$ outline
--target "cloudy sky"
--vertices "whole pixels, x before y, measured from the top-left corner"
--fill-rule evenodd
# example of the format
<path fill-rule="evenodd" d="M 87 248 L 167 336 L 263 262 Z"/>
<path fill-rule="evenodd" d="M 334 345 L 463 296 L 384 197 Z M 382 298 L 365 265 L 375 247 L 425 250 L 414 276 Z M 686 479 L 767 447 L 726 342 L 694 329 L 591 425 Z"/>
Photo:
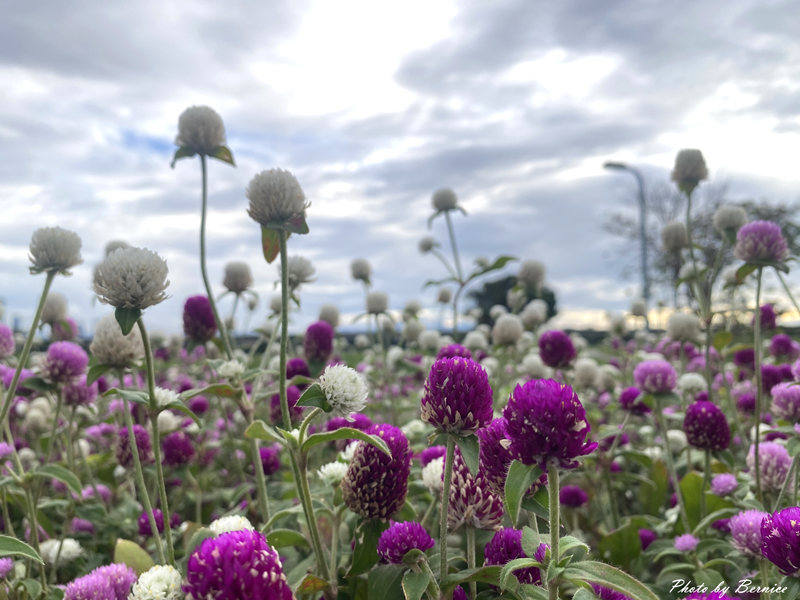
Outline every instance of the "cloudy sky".
<path fill-rule="evenodd" d="M 0 22 L 0 203 L 0 293 L 6 304 L 6 321 L 16 316 L 27 322 L 44 277 L 27 274 L 27 244 L 35 227 L 58 224 L 82 235 L 84 263 L 71 278 L 59 278 L 53 288 L 69 297 L 71 313 L 88 329 L 109 308 L 93 304 L 88 282 L 107 240 L 120 239 L 156 250 L 169 261 L 172 299 L 147 312 L 154 329 L 179 331 L 182 300 L 202 290 L 198 259 L 200 169 L 196 159 L 169 166 L 179 113 L 189 105 L 208 104 L 222 114 L 238 168 L 212 161 L 210 173 L 209 269 L 218 292 L 226 261 L 248 261 L 264 299 L 273 293 L 277 270 L 261 258 L 258 226 L 246 216 L 245 186 L 258 170 L 278 166 L 294 171 L 312 204 L 307 215 L 312 234 L 290 239 L 290 252 L 312 259 L 318 279 L 305 289 L 296 327 L 311 321 L 323 302 L 333 302 L 350 315 L 362 309 L 362 292 L 349 278 L 349 260 L 363 256 L 372 261 L 376 288 L 389 292 L 392 308 L 416 297 L 433 309 L 434 291 L 421 291 L 423 280 L 442 274 L 435 259 L 419 255 L 416 241 L 425 234 L 431 193 L 440 186 L 453 187 L 470 216 L 454 218 L 458 239 L 467 259 L 504 253 L 543 260 L 568 322 L 595 319 L 605 311 L 626 309 L 637 284 L 620 279 L 619 242 L 601 229 L 607 214 L 629 204 L 633 180 L 601 170 L 602 161 L 612 158 L 640 165 L 653 179 L 666 178 L 677 149 L 701 147 L 714 177 L 728 182 L 731 198 L 763 197 L 789 201 L 800 198 L 800 39 L 796 4 L 790 1 L 660 2 L 419 1 L 165 2 L 139 2 L 9 3 Z M 436 222 L 431 233 L 444 240 L 444 222 Z"/>

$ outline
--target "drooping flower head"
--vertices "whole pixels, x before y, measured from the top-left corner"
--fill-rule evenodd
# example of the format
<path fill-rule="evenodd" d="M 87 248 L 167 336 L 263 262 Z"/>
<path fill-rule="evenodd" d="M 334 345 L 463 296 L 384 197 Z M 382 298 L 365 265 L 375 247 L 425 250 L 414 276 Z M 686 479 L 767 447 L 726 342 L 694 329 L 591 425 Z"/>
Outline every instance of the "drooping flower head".
<path fill-rule="evenodd" d="M 186 147 L 195 153 L 205 155 L 211 154 L 219 146 L 225 145 L 226 139 L 224 124 L 219 114 L 208 106 L 191 106 L 183 111 L 179 117 L 178 126 L 178 133 L 174 143 L 179 147 Z"/>
<path fill-rule="evenodd" d="M 304 340 L 304 350 L 307 360 L 314 362 L 322 362 L 327 361 L 333 350 L 333 341 L 335 333 L 333 328 L 327 321 L 318 321 L 309 325 L 305 333 Z"/>
<path fill-rule="evenodd" d="M 29 248 L 30 269 L 32 273 L 51 272 L 69 274 L 69 270 L 82 262 L 80 251 L 81 247 L 81 239 L 76 233 L 57 227 L 46 227 L 35 230 L 32 236 Z"/>
<path fill-rule="evenodd" d="M 788 247 L 779 225 L 773 222 L 760 220 L 751 222 L 744 225 L 737 232 L 734 254 L 739 259 L 749 263 L 768 263 L 781 262 L 789 256 Z"/>
<path fill-rule="evenodd" d="M 187 338 L 196 343 L 202 344 L 212 339 L 216 333 L 217 327 L 211 304 L 207 296 L 203 295 L 196 295 L 188 298 L 184 304 L 183 313 L 183 331 Z"/>
<path fill-rule="evenodd" d="M 308 206 L 305 195 L 297 179 L 288 171 L 280 169 L 270 169 L 258 173 L 249 183 L 246 192 L 249 203 L 248 213 L 250 217 L 264 227 L 274 227 L 278 225 L 284 225 L 295 220 L 301 220 L 305 218 L 305 212 Z"/>
<path fill-rule="evenodd" d="M 368 433 L 378 436 L 385 441 L 391 453 L 391 458 L 378 448 L 363 441 L 358 442 L 346 475 L 342 482 L 342 491 L 345 504 L 355 513 L 365 518 L 389 518 L 403 506 L 405 500 L 412 453 L 406 437 L 400 429 L 388 424 L 372 426 Z"/>
<path fill-rule="evenodd" d="M 756 510 L 745 510 L 730 518 L 729 525 L 730 532 L 732 537 L 731 542 L 734 547 L 741 552 L 751 556 L 760 556 L 762 542 L 761 525 L 764 518 L 769 516 L 768 513 Z"/>
<path fill-rule="evenodd" d="M 686 434 L 688 443 L 697 448 L 717 451 L 726 449 L 730 443 L 730 429 L 726 418 L 721 409 L 712 402 L 700 400 L 693 403 L 687 408 L 683 425 L 683 429 Z"/>
<path fill-rule="evenodd" d="M 522 531 L 511 528 L 505 528 L 498 530 L 484 549 L 485 565 L 503 565 L 518 558 L 528 558 L 522 548 Z M 542 585 L 542 580 L 539 568 L 535 567 L 529 567 L 517 570 L 513 574 L 521 584 Z M 549 547 L 545 544 L 540 544 L 533 558 L 541 562 L 545 560 L 545 553 Z"/>
<path fill-rule="evenodd" d="M 647 360 L 640 363 L 635 367 L 633 375 L 636 385 L 646 392 L 654 394 L 663 394 L 671 392 L 675 387 L 677 383 L 677 374 L 671 364 L 664 360 Z"/>
<path fill-rule="evenodd" d="M 41 368 L 44 377 L 53 382 L 62 384 L 71 383 L 85 372 L 88 364 L 88 355 L 80 346 L 72 342 L 63 341 L 53 343 L 49 346 Z"/>
<path fill-rule="evenodd" d="M 101 302 L 120 308 L 143 309 L 161 302 L 167 298 L 166 289 L 169 284 L 167 279 L 168 271 L 166 261 L 156 253 L 145 248 L 130 247 L 115 250 L 98 266 L 94 284 L 94 290 Z"/>
<path fill-rule="evenodd" d="M 401 564 L 405 554 L 411 550 L 416 549 L 424 552 L 433 547 L 435 542 L 420 523 L 412 521 L 406 522 L 391 522 L 390 526 L 380 536 L 377 546 L 377 552 L 382 561 L 393 564 Z"/>
<path fill-rule="evenodd" d="M 562 368 L 568 366 L 575 358 L 577 354 L 575 347 L 571 339 L 565 332 L 558 330 L 552 330 L 543 333 L 540 337 L 538 342 L 541 360 L 548 366 L 554 368 Z"/>
<path fill-rule="evenodd" d="M 286 580 L 279 555 L 269 544 L 261 533 L 250 529 L 225 533 L 217 537 L 205 539 L 194 551 L 187 562 L 186 584 L 182 587 L 189 600 L 251 600 L 255 598 L 268 598 L 278 600 L 292 600 L 294 596 Z"/>
<path fill-rule="evenodd" d="M 503 412 L 507 425 L 508 437 L 511 441 L 510 449 L 514 456 L 525 464 L 538 464 L 545 470 L 551 466 L 558 466 L 569 469 L 578 466 L 576 458 L 591 453 L 597 447 L 597 443 L 586 441 L 590 430 L 585 411 L 577 395 L 571 387 L 550 379 L 529 381 L 515 388 Z"/>
<path fill-rule="evenodd" d="M 472 432 L 487 425 L 492 420 L 492 392 L 486 371 L 477 363 L 467 358 L 443 358 L 434 362 L 426 380 L 421 401 L 421 419 L 433 425 L 437 430 L 448 433 L 461 434 Z"/>

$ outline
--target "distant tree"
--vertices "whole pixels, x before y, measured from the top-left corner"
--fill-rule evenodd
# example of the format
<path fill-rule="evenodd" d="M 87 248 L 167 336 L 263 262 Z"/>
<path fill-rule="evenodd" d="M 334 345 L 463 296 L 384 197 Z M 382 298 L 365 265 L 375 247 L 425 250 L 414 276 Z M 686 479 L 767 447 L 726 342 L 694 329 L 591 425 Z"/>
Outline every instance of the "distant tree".
<path fill-rule="evenodd" d="M 481 288 L 471 291 L 468 295 L 482 312 L 478 322 L 490 324 L 491 320 L 489 313 L 492 306 L 499 305 L 509 308 L 507 301 L 507 293 L 517 284 L 517 278 L 511 275 L 500 279 L 486 282 Z M 526 303 L 538 298 L 544 300 L 548 307 L 548 318 L 551 318 L 557 314 L 557 305 L 555 293 L 550 288 L 543 286 L 539 294 L 528 293 Z"/>

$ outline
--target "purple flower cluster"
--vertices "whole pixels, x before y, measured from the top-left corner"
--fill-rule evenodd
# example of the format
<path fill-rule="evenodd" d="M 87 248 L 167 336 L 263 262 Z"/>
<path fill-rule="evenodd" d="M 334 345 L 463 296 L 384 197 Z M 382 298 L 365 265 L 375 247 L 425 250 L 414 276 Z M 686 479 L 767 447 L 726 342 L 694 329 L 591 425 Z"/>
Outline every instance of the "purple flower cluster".
<path fill-rule="evenodd" d="M 576 485 L 566 485 L 561 488 L 559 494 L 559 500 L 562 505 L 573 508 L 577 508 L 583 506 L 589 499 L 588 494 L 580 487 Z"/>
<path fill-rule="evenodd" d="M 483 367 L 470 359 L 458 358 L 444 358 L 436 361 L 433 365 L 426 380 L 421 401 L 421 418 L 434 426 L 437 430 L 449 433 L 460 434 L 474 431 L 489 424 L 492 418 L 492 393 L 487 374 Z"/>
<path fill-rule="evenodd" d="M 335 333 L 333 328 L 327 321 L 318 321 L 308 326 L 304 338 L 304 352 L 307 359 L 313 362 L 323 362 L 327 361 L 333 350 L 333 341 Z"/>
<path fill-rule="evenodd" d="M 137 580 L 136 572 L 127 565 L 116 563 L 96 568 L 88 574 L 78 578 L 68 584 L 64 590 L 64 600 L 127 600 L 131 587 Z"/>
<path fill-rule="evenodd" d="M 782 234 L 780 226 L 773 222 L 761 220 L 748 223 L 742 226 L 737 233 L 737 239 L 734 251 L 736 257 L 746 262 L 754 263 L 781 262 L 788 257 L 788 249 L 786 241 Z"/>
<path fill-rule="evenodd" d="M 650 407 L 639 399 L 642 394 L 641 390 L 638 387 L 632 386 L 626 388 L 621 392 L 619 400 L 622 408 L 634 414 L 640 415 L 645 414 L 651 411 Z"/>
<path fill-rule="evenodd" d="M 633 600 L 632 598 L 622 593 L 607 587 L 596 584 L 592 584 L 592 586 L 595 596 L 601 600 Z"/>
<path fill-rule="evenodd" d="M 674 389 L 677 382 L 677 373 L 670 363 L 664 360 L 647 360 L 640 363 L 635 367 L 633 375 L 636 385 L 644 391 L 653 394 L 663 394 L 671 392 Z"/>
<path fill-rule="evenodd" d="M 271 445 L 260 447 L 259 450 L 260 458 L 264 474 L 268 476 L 277 473 L 280 469 L 281 465 L 280 456 L 282 448 L 280 444 L 276 443 Z"/>
<path fill-rule="evenodd" d="M 472 359 L 472 354 L 470 350 L 461 345 L 453 343 L 445 346 L 440 349 L 436 355 L 436 359 L 449 358 L 461 358 Z"/>
<path fill-rule="evenodd" d="M 10 356 L 14 353 L 15 347 L 14 333 L 7 325 L 0 323 L 0 360 Z"/>
<path fill-rule="evenodd" d="M 720 496 L 726 496 L 735 491 L 738 487 L 738 482 L 736 476 L 730 473 L 721 473 L 716 475 L 712 478 L 710 487 L 713 494 Z"/>
<path fill-rule="evenodd" d="M 764 489 L 775 490 L 779 490 L 785 480 L 791 465 L 792 460 L 785 447 L 775 442 L 766 441 L 759 444 L 759 459 L 760 477 L 761 483 Z M 751 446 L 746 459 L 747 466 L 753 474 L 755 466 L 755 447 Z M 756 479 L 754 473 L 752 478 Z"/>
<path fill-rule="evenodd" d="M 286 392 L 290 418 L 292 422 L 299 421 L 302 417 L 304 408 L 296 405 L 301 395 L 301 391 L 299 387 L 292 385 L 287 387 Z M 282 419 L 280 401 L 280 396 L 277 392 L 270 397 L 270 417 L 273 423 L 282 424 Z"/>
<path fill-rule="evenodd" d="M 70 383 L 85 372 L 88 364 L 88 355 L 81 347 L 74 343 L 66 341 L 52 343 L 48 348 L 42 366 L 42 372 L 45 378 L 53 382 L 63 384 Z"/>
<path fill-rule="evenodd" d="M 794 383 L 782 382 L 777 384 L 771 389 L 772 401 L 772 411 L 776 417 L 784 419 L 791 422 L 797 422 L 800 418 L 800 386 Z"/>
<path fill-rule="evenodd" d="M 783 575 L 796 576 L 800 571 L 800 507 L 789 507 L 764 517 L 761 524 L 761 554 L 771 562 L 776 565 Z"/>
<path fill-rule="evenodd" d="M 701 400 L 693 403 L 686 410 L 683 426 L 689 444 L 700 449 L 720 451 L 726 449 L 730 443 L 730 430 L 725 416 L 721 409 L 711 402 Z"/>
<path fill-rule="evenodd" d="M 202 344 L 212 339 L 216 333 L 217 327 L 211 304 L 207 296 L 203 295 L 196 295 L 187 298 L 183 310 L 183 328 L 185 336 L 190 340 L 198 344 Z"/>
<path fill-rule="evenodd" d="M 542 361 L 548 366 L 555 368 L 563 368 L 569 365 L 576 358 L 577 353 L 573 343 L 569 336 L 565 332 L 558 330 L 553 330 L 542 333 L 538 341 L 539 351 Z"/>
<path fill-rule="evenodd" d="M 485 565 L 504 565 L 517 558 L 528 558 L 522 548 L 522 531 L 512 528 L 503 528 L 496 532 L 484 549 Z M 517 570 L 513 573 L 521 584 L 542 585 L 542 580 L 539 568 L 535 567 L 530 567 Z M 541 543 L 532 558 L 540 562 L 544 561 L 546 552 L 550 546 Z"/>
<path fill-rule="evenodd" d="M 163 458 L 164 465 L 178 466 L 188 464 L 194 456 L 195 452 L 191 438 L 183 431 L 179 430 L 164 436 L 162 440 Z"/>
<path fill-rule="evenodd" d="M 729 523 L 729 528 L 732 538 L 732 545 L 741 552 L 753 556 L 760 556 L 761 552 L 762 539 L 761 526 L 763 519 L 768 516 L 768 513 L 756 510 L 745 510 L 730 518 Z"/>
<path fill-rule="evenodd" d="M 75 341 L 78 337 L 79 331 L 78 326 L 74 319 L 68 317 L 64 319 L 56 321 L 51 325 L 51 331 L 52 339 L 56 341 Z"/>
<path fill-rule="evenodd" d="M 90 405 L 96 398 L 98 394 L 98 387 L 97 382 L 93 382 L 91 385 L 87 385 L 85 375 L 81 375 L 69 383 L 65 384 L 63 390 L 63 394 L 64 404 L 68 406 Z"/>
<path fill-rule="evenodd" d="M 286 378 L 289 380 L 298 375 L 306 377 L 310 377 L 310 370 L 306 361 L 300 357 L 296 357 L 288 360 L 286 366 Z"/>
<path fill-rule="evenodd" d="M 401 564 L 406 553 L 414 549 L 425 551 L 433 547 L 435 542 L 420 523 L 411 521 L 405 522 L 393 522 L 381 535 L 378 541 L 377 550 L 379 556 L 384 563 Z"/>
<path fill-rule="evenodd" d="M 480 467 L 477 474 L 472 474 L 469 470 L 458 447 L 455 448 L 452 476 L 449 498 L 448 527 L 450 531 L 454 531 L 465 525 L 488 530 L 495 529 L 501 524 L 504 513 L 503 495 L 495 492 L 484 471 Z"/>
<path fill-rule="evenodd" d="M 446 447 L 441 445 L 429 447 L 420 452 L 418 456 L 422 467 L 423 467 L 430 463 L 431 461 L 441 457 L 444 457 L 446 453 Z"/>
<path fill-rule="evenodd" d="M 116 457 L 119 464 L 124 467 L 131 467 L 134 463 L 129 441 L 129 435 L 127 427 L 120 427 L 117 432 L 118 437 L 116 451 Z M 133 424 L 133 431 L 135 442 L 138 449 L 139 457 L 141 462 L 144 463 L 151 461 L 151 452 L 152 448 L 149 433 L 145 428 L 137 424 Z"/>

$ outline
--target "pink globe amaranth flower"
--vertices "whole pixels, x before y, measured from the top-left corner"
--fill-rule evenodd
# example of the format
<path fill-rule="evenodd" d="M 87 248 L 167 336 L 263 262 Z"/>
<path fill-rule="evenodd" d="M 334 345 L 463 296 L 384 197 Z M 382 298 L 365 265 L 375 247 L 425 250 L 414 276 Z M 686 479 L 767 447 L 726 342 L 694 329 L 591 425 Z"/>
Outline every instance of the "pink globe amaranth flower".
<path fill-rule="evenodd" d="M 376 447 L 363 441 L 359 442 L 345 476 L 341 484 L 344 502 L 353 512 L 365 518 L 389 518 L 403 506 L 405 500 L 412 453 L 405 435 L 399 428 L 388 424 L 380 424 L 372 427 L 368 433 L 379 436 L 387 445 L 391 453 L 390 457 Z"/>
<path fill-rule="evenodd" d="M 710 486 L 712 493 L 718 496 L 724 497 L 734 492 L 738 487 L 738 481 L 735 475 L 728 473 L 721 473 L 712 477 Z"/>
<path fill-rule="evenodd" d="M 297 357 L 288 360 L 286 366 L 286 378 L 289 380 L 298 375 L 306 377 L 310 377 L 310 370 L 308 364 L 303 358 Z"/>
<path fill-rule="evenodd" d="M 136 572 L 125 564 L 114 563 L 109 565 L 98 567 L 88 574 L 78 578 L 68 584 L 64 589 L 64 600 L 127 600 L 131 588 L 137 579 Z"/>
<path fill-rule="evenodd" d="M 86 500 L 91 499 L 98 495 L 103 502 L 108 503 L 112 500 L 112 493 L 109 487 L 104 484 L 99 483 L 94 485 L 83 488 L 81 492 L 81 499 Z"/>
<path fill-rule="evenodd" d="M 333 350 L 333 342 L 335 333 L 333 327 L 325 321 L 318 321 L 308 326 L 304 338 L 304 352 L 308 360 L 312 362 L 323 362 L 327 361 Z"/>
<path fill-rule="evenodd" d="M 277 473 L 280 469 L 281 465 L 280 456 L 282 448 L 280 444 L 276 443 L 271 445 L 260 447 L 259 450 L 260 458 L 264 474 L 268 476 Z"/>
<path fill-rule="evenodd" d="M 98 394 L 98 387 L 97 382 L 93 382 L 90 386 L 86 384 L 86 375 L 81 375 L 71 382 L 64 385 L 63 392 L 63 396 L 64 404 L 68 406 L 90 405 L 96 398 Z"/>
<path fill-rule="evenodd" d="M 455 343 L 447 345 L 440 349 L 436 356 L 436 359 L 449 358 L 461 358 L 472 359 L 472 353 L 465 347 Z"/>
<path fill-rule="evenodd" d="M 800 571 L 800 507 L 789 507 L 764 517 L 761 523 L 761 555 L 777 566 L 781 573 L 788 576 L 796 576 Z"/>
<path fill-rule="evenodd" d="M 495 493 L 485 474 L 480 468 L 477 474 L 472 474 L 469 470 L 458 447 L 455 448 L 452 476 L 449 498 L 448 525 L 450 531 L 455 531 L 463 525 L 471 526 L 477 529 L 495 529 L 500 526 L 504 513 L 503 498 L 501 494 Z"/>
<path fill-rule="evenodd" d="M 183 431 L 179 430 L 162 437 L 163 462 L 167 465 L 174 466 L 178 466 L 187 464 L 191 461 L 195 454 L 194 446 L 190 437 Z"/>
<path fill-rule="evenodd" d="M 446 453 L 446 446 L 438 445 L 427 448 L 418 454 L 422 468 L 431 462 L 431 461 L 441 457 L 444 457 Z"/>
<path fill-rule="evenodd" d="M 131 451 L 129 440 L 129 436 L 127 427 L 120 427 L 117 432 L 117 438 L 116 457 L 119 464 L 124 467 L 129 467 L 134 464 L 134 460 Z M 133 429 L 134 437 L 141 463 L 146 463 L 152 460 L 151 452 L 152 448 L 149 433 L 145 428 L 138 424 L 134 424 Z"/>
<path fill-rule="evenodd" d="M 591 428 L 586 419 L 586 412 L 573 388 L 550 379 L 529 381 L 523 385 L 518 385 L 512 393 L 503 414 L 507 422 L 506 431 L 511 442 L 510 449 L 513 456 L 525 464 L 538 464 L 544 471 L 552 465 L 567 469 L 578 467 L 576 458 L 592 453 L 597 447 L 597 443 L 586 440 Z"/>
<path fill-rule="evenodd" d="M 640 400 L 642 393 L 638 387 L 633 386 L 625 388 L 621 393 L 619 400 L 622 408 L 634 414 L 640 415 L 645 414 L 651 411 L 650 407 Z"/>
<path fill-rule="evenodd" d="M 664 394 L 669 393 L 674 389 L 677 382 L 677 373 L 670 363 L 664 360 L 647 360 L 640 363 L 635 367 L 633 375 L 636 385 L 644 391 L 653 394 Z"/>
<path fill-rule="evenodd" d="M 485 565 L 498 565 L 502 566 L 517 558 L 529 558 L 522 549 L 522 531 L 512 528 L 502 528 L 496 532 L 492 539 L 484 546 Z M 513 574 L 521 584 L 542 585 L 541 573 L 538 567 L 530 567 L 517 570 Z M 539 544 L 533 558 L 541 562 L 545 560 L 545 554 L 549 546 L 545 544 Z"/>
<path fill-rule="evenodd" d="M 5 578 L 8 574 L 14 567 L 14 563 L 13 559 L 6 557 L 0 559 L 0 578 Z"/>
<path fill-rule="evenodd" d="M 674 541 L 674 547 L 678 550 L 682 552 L 689 552 L 694 550 L 697 546 L 700 540 L 694 536 L 690 534 L 683 534 L 683 535 L 676 537 Z"/>
<path fill-rule="evenodd" d="M 81 347 L 71 341 L 53 342 L 48 348 L 42 367 L 43 376 L 53 382 L 62 384 L 71 382 L 79 376 L 85 373 L 88 363 L 88 355 Z"/>
<path fill-rule="evenodd" d="M 772 399 L 771 409 L 776 417 L 789 421 L 795 422 L 800 420 L 800 385 L 793 383 L 785 382 L 781 382 L 772 387 L 771 391 Z"/>
<path fill-rule="evenodd" d="M 210 301 L 206 295 L 196 295 L 188 298 L 185 302 L 183 309 L 183 328 L 185 336 L 193 342 L 202 344 L 212 339 L 216 333 L 217 327 Z"/>
<path fill-rule="evenodd" d="M 0 323 L 0 359 L 4 359 L 12 355 L 15 349 L 15 340 L 13 331 L 7 325 Z"/>
<path fill-rule="evenodd" d="M 689 444 L 699 449 L 720 451 L 726 449 L 730 443 L 730 429 L 725 416 L 721 409 L 711 402 L 700 400 L 688 406 L 686 410 L 683 426 Z"/>
<path fill-rule="evenodd" d="M 654 531 L 644 528 L 640 528 L 638 532 L 639 537 L 642 550 L 643 551 L 647 549 L 651 543 L 657 539 L 657 535 Z"/>
<path fill-rule="evenodd" d="M 487 425 L 492 419 L 493 407 L 492 403 L 493 395 L 486 371 L 477 363 L 470 359 L 460 358 L 443 358 L 434 362 L 426 380 L 421 401 L 421 418 L 435 427 L 439 431 L 459 435 L 467 434 Z"/>
<path fill-rule="evenodd" d="M 760 477 L 761 483 L 764 489 L 773 490 L 779 490 L 785 480 L 791 465 L 792 460 L 785 447 L 775 442 L 768 441 L 759 443 L 759 457 Z M 751 446 L 746 459 L 746 463 L 754 481 L 755 479 L 755 447 Z"/>
<path fill-rule="evenodd" d="M 573 508 L 578 508 L 587 503 L 589 498 L 587 493 L 580 487 L 576 485 L 565 485 L 560 489 L 559 496 L 559 500 L 561 505 Z"/>
<path fill-rule="evenodd" d="M 540 357 L 545 364 L 553 368 L 563 368 L 569 365 L 577 356 L 576 350 L 570 338 L 565 332 L 558 330 L 552 330 L 543 333 L 539 338 L 538 342 Z"/>
<path fill-rule="evenodd" d="M 294 596 L 287 582 L 278 553 L 269 544 L 262 534 L 252 529 L 230 532 L 204 540 L 189 558 L 186 571 L 186 583 L 182 588 L 188 597 L 198 600 L 213 598 L 217 600 L 252 600 L 256 598 L 275 600 L 293 600 Z"/>
<path fill-rule="evenodd" d="M 149 517 L 146 510 L 139 515 L 137 522 L 139 534 L 143 536 L 148 537 L 152 535 L 152 529 L 150 525 Z M 163 533 L 164 529 L 164 516 L 162 511 L 157 508 L 153 508 L 152 513 L 159 533 Z"/>
<path fill-rule="evenodd" d="M 633 600 L 632 598 L 618 591 L 593 583 L 592 586 L 595 596 L 601 600 Z"/>
<path fill-rule="evenodd" d="M 51 327 L 51 331 L 52 339 L 56 341 L 73 341 L 77 339 L 79 334 L 78 326 L 74 319 L 68 317 L 64 319 L 54 322 Z"/>
<path fill-rule="evenodd" d="M 378 555 L 383 562 L 394 564 L 401 564 L 406 553 L 414 549 L 424 552 L 433 547 L 435 542 L 420 523 L 411 521 L 405 522 L 396 522 L 392 521 L 389 527 L 380 536 L 377 546 Z"/>
<path fill-rule="evenodd" d="M 26 379 L 35 376 L 35 373 L 29 369 L 22 369 L 20 375 L 16 392 L 17 396 L 30 396 L 33 392 L 33 390 L 29 388 L 25 388 L 23 384 Z M 3 387 L 7 390 L 10 386 L 15 373 L 15 369 L 3 364 L 0 364 L 0 379 L 2 379 Z"/>
<path fill-rule="evenodd" d="M 290 418 L 292 422 L 298 421 L 302 418 L 304 407 L 296 405 L 301 395 L 301 391 L 299 387 L 292 385 L 287 387 L 286 392 Z M 280 401 L 280 395 L 277 393 L 270 397 L 270 417 L 273 423 L 282 424 L 282 417 Z"/>
<path fill-rule="evenodd" d="M 787 258 L 789 253 L 786 241 L 782 234 L 780 226 L 773 222 L 767 221 L 753 221 L 742 226 L 737 233 L 737 240 L 734 249 L 734 253 L 737 258 L 746 262 L 759 264 L 781 262 Z"/>
<path fill-rule="evenodd" d="M 91 534 L 95 534 L 95 528 L 92 522 L 88 520 L 76 517 L 72 519 L 70 527 L 73 532 L 77 532 Z"/>
<path fill-rule="evenodd" d="M 729 523 L 729 530 L 732 537 L 731 543 L 736 549 L 745 554 L 752 556 L 760 556 L 762 540 L 761 528 L 762 520 L 769 515 L 765 512 L 756 510 L 745 510 L 730 518 Z"/>

